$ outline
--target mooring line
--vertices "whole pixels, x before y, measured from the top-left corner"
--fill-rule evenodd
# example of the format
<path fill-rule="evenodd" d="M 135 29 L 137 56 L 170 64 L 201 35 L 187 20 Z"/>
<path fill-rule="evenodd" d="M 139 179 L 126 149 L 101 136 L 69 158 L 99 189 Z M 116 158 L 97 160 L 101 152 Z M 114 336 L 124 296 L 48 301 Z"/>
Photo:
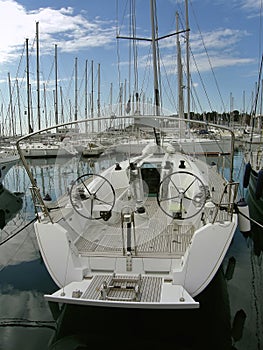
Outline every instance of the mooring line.
<path fill-rule="evenodd" d="M 14 237 L 19 233 L 29 226 L 30 225 L 35 221 L 38 219 L 36 218 L 33 219 L 20 229 L 16 232 L 12 234 L 7 237 L 2 241 L 0 242 L 0 246 L 2 245 Z"/>

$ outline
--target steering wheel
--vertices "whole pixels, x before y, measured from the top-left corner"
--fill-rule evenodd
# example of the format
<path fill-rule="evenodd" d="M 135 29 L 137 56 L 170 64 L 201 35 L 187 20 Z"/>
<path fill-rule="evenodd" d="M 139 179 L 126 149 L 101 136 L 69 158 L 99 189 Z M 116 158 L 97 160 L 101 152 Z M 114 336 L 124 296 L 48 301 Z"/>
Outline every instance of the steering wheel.
<path fill-rule="evenodd" d="M 115 191 L 111 183 L 104 177 L 100 175 L 91 173 L 87 173 L 79 177 L 72 183 L 69 194 L 71 204 L 73 208 L 77 213 L 83 217 L 91 220 L 95 220 L 104 219 L 105 221 L 109 219 L 111 215 L 111 211 L 115 203 Z M 101 209 L 100 212 L 94 211 L 96 205 L 101 205 Z M 88 187 L 91 182 L 93 184 Z M 82 202 L 86 202 L 84 206 Z M 82 209 L 85 208 L 85 211 Z"/>
<path fill-rule="evenodd" d="M 200 178 L 194 174 L 187 171 L 177 171 L 168 175 L 161 181 L 159 185 L 159 189 L 157 195 L 157 201 L 159 206 L 164 213 L 169 216 L 175 219 L 182 220 L 191 218 L 198 214 L 203 208 L 205 204 L 206 200 L 206 188 L 204 184 Z M 196 183 L 200 189 L 192 198 L 188 192 Z M 189 207 L 187 201 L 191 201 L 193 204 L 191 211 L 191 214 L 188 214 L 185 208 Z M 182 185 L 182 177 L 184 181 L 186 178 L 190 180 L 187 185 Z M 172 214 L 167 208 L 168 204 L 171 209 L 174 205 L 175 209 Z"/>

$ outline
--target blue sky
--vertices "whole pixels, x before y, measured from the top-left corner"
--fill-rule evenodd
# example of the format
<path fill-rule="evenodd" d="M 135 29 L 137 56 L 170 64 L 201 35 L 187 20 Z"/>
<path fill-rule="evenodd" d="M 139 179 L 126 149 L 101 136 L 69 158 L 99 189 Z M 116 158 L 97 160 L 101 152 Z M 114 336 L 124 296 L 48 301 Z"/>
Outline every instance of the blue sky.
<path fill-rule="evenodd" d="M 0 0 L 0 28 L 1 32 L 0 49 L 0 120 L 7 121 L 8 114 L 9 94 L 8 73 L 10 74 L 13 97 L 13 111 L 18 112 L 17 98 L 15 82 L 17 77 L 19 84 L 22 113 L 27 107 L 25 90 L 26 82 L 25 39 L 29 38 L 30 64 L 30 78 L 33 109 L 36 108 L 36 22 L 39 22 L 40 54 L 40 85 L 41 103 L 43 104 L 43 83 L 46 87 L 47 100 L 50 116 L 53 112 L 54 68 L 54 46 L 58 46 L 58 84 L 63 96 L 65 114 L 72 114 L 74 102 L 74 89 L 75 59 L 77 56 L 78 78 L 78 113 L 81 118 L 84 114 L 84 86 L 85 62 L 88 61 L 89 83 L 88 91 L 91 91 L 91 61 L 94 65 L 94 100 L 96 105 L 98 91 L 97 74 L 100 65 L 101 90 L 100 97 L 102 107 L 110 103 L 110 88 L 112 83 L 113 102 L 118 102 L 119 84 L 133 80 L 127 91 L 134 88 L 134 75 L 133 71 L 134 61 L 130 59 L 129 48 L 130 40 L 116 40 L 117 27 L 121 35 L 130 35 L 130 6 L 128 0 L 58 0 L 54 1 L 8 0 Z M 189 0 L 189 12 L 191 60 L 191 75 L 194 92 L 191 109 L 200 112 L 214 110 L 221 112 L 237 109 L 250 112 L 252 99 L 258 77 L 259 63 L 262 52 L 262 24 L 260 19 L 262 0 Z M 177 112 L 177 78 L 175 37 L 160 41 L 160 63 L 162 74 L 162 91 L 163 105 L 171 112 Z M 185 25 L 183 0 L 156 0 L 159 37 L 175 31 L 175 12 L 179 13 L 181 27 Z M 153 95 L 150 48 L 148 42 L 139 42 L 137 50 L 138 90 L 150 99 Z M 140 37 L 150 37 L 149 0 L 136 0 L 136 35 Z M 184 38 L 181 34 L 180 39 L 183 55 L 183 66 L 185 71 Z"/>

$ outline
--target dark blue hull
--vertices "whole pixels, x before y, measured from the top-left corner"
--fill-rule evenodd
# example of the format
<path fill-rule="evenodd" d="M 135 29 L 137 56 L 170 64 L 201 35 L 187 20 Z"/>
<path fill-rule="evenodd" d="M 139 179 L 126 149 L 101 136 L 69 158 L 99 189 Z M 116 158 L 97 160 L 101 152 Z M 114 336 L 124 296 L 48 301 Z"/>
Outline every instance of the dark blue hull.
<path fill-rule="evenodd" d="M 253 213 L 255 210 L 257 218 L 258 217 L 261 218 L 263 217 L 263 195 L 260 196 L 260 198 L 257 198 L 256 193 L 256 188 L 258 180 L 258 174 L 255 170 L 251 170 L 250 179 L 249 177 L 248 196 L 248 204 L 253 207 Z"/>

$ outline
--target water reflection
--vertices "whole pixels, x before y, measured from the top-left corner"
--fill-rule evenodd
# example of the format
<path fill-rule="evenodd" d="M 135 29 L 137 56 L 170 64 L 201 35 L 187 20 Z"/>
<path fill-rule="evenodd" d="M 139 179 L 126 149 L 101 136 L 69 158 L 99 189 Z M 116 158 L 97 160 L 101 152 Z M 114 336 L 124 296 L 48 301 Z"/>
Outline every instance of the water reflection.
<path fill-rule="evenodd" d="M 14 193 L 8 190 L 4 187 L 2 183 L 0 183 L 0 230 L 2 230 L 9 221 L 14 218 L 17 213 L 22 209 L 23 201 L 22 197 L 23 193 Z"/>
<path fill-rule="evenodd" d="M 250 234 L 245 238 L 247 238 L 253 242 L 253 246 L 254 254 L 258 257 L 260 264 L 261 264 L 263 248 L 263 230 L 262 225 L 263 227 L 262 209 L 255 205 L 256 201 L 251 198 L 251 194 L 248 190 L 247 197 L 247 201 L 249 205 L 250 215 L 253 220 L 254 220 L 261 225 L 257 225 L 254 221 L 252 224 L 251 230 Z M 262 201 L 258 201 L 258 206 L 262 205 Z"/>
<path fill-rule="evenodd" d="M 30 196 L 27 183 L 23 177 L 23 169 L 18 166 L 14 166 L 6 176 L 4 181 L 5 185 L 0 184 L 0 287 L 0 349 L 16 350 L 21 349 L 35 350 L 36 349 L 43 350 L 47 349 L 47 344 L 54 331 L 55 324 L 47 304 L 44 299 L 43 294 L 53 288 L 56 288 L 48 275 L 40 257 L 36 240 L 32 225 L 28 225 L 28 211 L 31 219 L 34 215 L 32 209 L 32 205 L 28 206 Z"/>
<path fill-rule="evenodd" d="M 43 294 L 55 288 L 54 284 L 49 277 L 43 264 L 39 258 L 28 262 L 26 261 L 13 265 L 1 267 L 0 276 L 1 281 L 0 286 L 0 302 L 1 306 L 0 323 L 0 349 L 14 350 L 21 349 L 33 350 L 37 349 L 42 350 L 46 350 L 50 338 L 54 332 L 56 326 L 47 304 L 44 299 Z"/>
<path fill-rule="evenodd" d="M 218 349 L 223 350 L 231 349 L 232 344 L 231 331 L 231 320 L 226 281 L 221 268 L 207 289 L 201 294 L 198 299 L 201 305 L 200 309 L 196 310 L 142 310 L 101 308 L 77 306 L 68 305 L 62 308 L 61 313 L 58 318 L 58 328 L 49 349 L 65 349 L 67 344 L 67 349 L 88 349 L 97 347 L 101 348 L 108 347 L 110 343 L 115 347 L 123 346 L 127 349 L 133 349 L 139 344 L 141 348 L 147 348 L 156 349 L 172 347 L 178 349 Z"/>
<path fill-rule="evenodd" d="M 227 282 L 230 299 L 230 305 L 233 327 L 233 343 L 236 349 L 243 350 L 251 348 L 259 350 L 263 345 L 263 332 L 262 328 L 263 318 L 263 303 L 262 290 L 263 280 L 262 261 L 263 239 L 263 231 L 261 227 L 252 222 L 250 233 L 241 233 L 238 229 L 235 235 L 235 240 L 228 252 L 227 256 L 225 262 L 227 274 L 230 277 Z M 251 218 L 262 224 L 263 222 L 259 214 L 258 208 L 253 205 L 253 201 L 250 200 L 248 193 L 247 198 Z M 234 261 L 234 271 L 232 274 L 233 265 Z"/>

